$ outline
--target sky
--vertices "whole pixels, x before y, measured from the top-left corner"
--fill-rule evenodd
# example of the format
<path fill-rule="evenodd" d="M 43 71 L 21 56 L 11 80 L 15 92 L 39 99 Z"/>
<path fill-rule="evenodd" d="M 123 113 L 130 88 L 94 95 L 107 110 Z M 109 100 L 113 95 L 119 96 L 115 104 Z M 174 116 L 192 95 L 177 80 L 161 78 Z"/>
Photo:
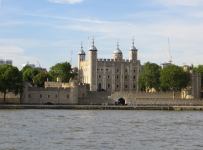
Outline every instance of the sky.
<path fill-rule="evenodd" d="M 180 66 L 193 64 L 196 65 L 203 64 L 203 0 L 146 0 L 142 1 L 138 0 L 0 0 L 0 59 L 13 59 L 13 65 L 18 67 L 21 71 L 23 64 L 29 63 L 38 66 L 37 60 L 40 62 L 41 67 L 49 69 L 52 66 L 58 63 L 71 61 L 71 51 L 73 51 L 72 60 L 72 67 L 77 66 L 78 53 L 81 49 L 81 40 L 83 43 L 84 50 L 86 53 L 86 59 L 88 59 L 88 50 L 92 43 L 92 37 L 95 36 L 95 45 L 98 50 L 98 58 L 113 59 L 113 53 L 117 46 L 117 40 L 119 40 L 119 46 L 123 54 L 123 59 L 129 59 L 129 50 L 132 45 L 132 40 L 134 35 L 135 46 L 138 50 L 138 60 L 141 60 L 142 65 L 148 61 L 159 64 L 163 62 L 169 62 L 169 51 L 168 38 L 169 36 L 171 54 L 173 63 Z M 90 40 L 88 45 L 88 35 Z"/>

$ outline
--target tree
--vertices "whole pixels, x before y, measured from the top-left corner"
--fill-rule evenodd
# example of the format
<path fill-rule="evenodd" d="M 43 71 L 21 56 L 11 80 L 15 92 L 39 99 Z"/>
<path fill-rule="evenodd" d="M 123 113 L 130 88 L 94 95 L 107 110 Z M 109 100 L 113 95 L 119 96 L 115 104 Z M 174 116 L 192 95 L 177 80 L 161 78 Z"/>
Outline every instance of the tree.
<path fill-rule="evenodd" d="M 34 78 L 34 82 L 37 86 L 38 87 L 44 87 L 44 82 L 48 80 L 46 79 L 51 77 L 50 76 L 49 74 L 42 73 L 37 74 Z"/>
<path fill-rule="evenodd" d="M 203 88 L 203 65 L 198 65 L 198 67 L 193 69 L 193 72 L 197 73 L 201 73 L 201 78 L 202 76 L 201 81 L 201 88 Z"/>
<path fill-rule="evenodd" d="M 165 91 L 169 89 L 171 89 L 173 92 L 173 100 L 175 97 L 175 91 L 177 91 L 187 87 L 189 85 L 190 77 L 188 73 L 184 71 L 182 67 L 179 67 L 175 65 L 167 65 L 167 67 L 166 65 L 160 73 L 160 76 L 161 88 Z"/>
<path fill-rule="evenodd" d="M 142 88 L 150 89 L 154 88 L 157 92 L 159 90 L 160 86 L 160 79 L 159 81 L 160 75 L 161 67 L 158 65 L 154 63 L 147 62 L 142 69 L 142 71 L 138 79 L 138 85 Z"/>
<path fill-rule="evenodd" d="M 22 75 L 28 68 L 33 68 L 30 66 L 24 66 L 21 71 Z"/>
<path fill-rule="evenodd" d="M 26 79 L 26 77 L 28 77 L 28 81 L 31 82 L 33 82 L 34 77 L 38 74 L 41 73 L 36 69 L 32 68 L 28 68 L 24 71 L 23 76 L 23 81 L 27 80 Z"/>
<path fill-rule="evenodd" d="M 5 99 L 6 95 L 8 92 L 12 92 L 17 95 L 18 93 L 22 93 L 23 91 L 22 79 L 22 75 L 20 71 L 19 71 L 17 67 L 13 67 L 12 65 L 1 65 L 0 68 L 0 83 L 1 81 L 0 90 L 3 94 L 4 92 L 4 102 L 5 104 Z"/>
<path fill-rule="evenodd" d="M 57 77 L 61 77 L 63 82 L 69 82 L 70 78 L 73 78 L 74 77 L 74 73 L 72 73 L 72 69 L 70 64 L 66 62 L 62 62 L 64 63 L 58 63 L 54 66 L 51 67 L 49 73 L 51 77 L 52 82 L 53 81 L 56 81 Z"/>

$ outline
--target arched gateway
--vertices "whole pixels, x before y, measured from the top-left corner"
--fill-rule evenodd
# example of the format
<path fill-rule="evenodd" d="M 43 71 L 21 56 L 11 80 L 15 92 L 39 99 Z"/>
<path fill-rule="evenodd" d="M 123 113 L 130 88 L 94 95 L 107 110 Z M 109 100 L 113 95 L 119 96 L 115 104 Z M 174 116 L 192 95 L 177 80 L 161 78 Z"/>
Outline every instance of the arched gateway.
<path fill-rule="evenodd" d="M 125 105 L 126 104 L 126 100 L 123 98 L 119 98 L 118 100 L 120 104 Z"/>

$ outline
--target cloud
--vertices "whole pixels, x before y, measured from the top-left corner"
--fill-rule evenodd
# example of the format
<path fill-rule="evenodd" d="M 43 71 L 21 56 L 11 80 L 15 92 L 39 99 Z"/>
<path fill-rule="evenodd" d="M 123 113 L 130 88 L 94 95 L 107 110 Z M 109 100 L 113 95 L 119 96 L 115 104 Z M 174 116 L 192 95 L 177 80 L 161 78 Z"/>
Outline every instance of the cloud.
<path fill-rule="evenodd" d="M 197 6 L 203 4 L 202 0 L 154 0 L 155 3 L 161 4 L 167 6 L 181 5 L 188 6 Z"/>
<path fill-rule="evenodd" d="M 0 47 L 0 52 L 1 54 L 4 53 L 2 54 L 7 53 L 23 53 L 24 51 L 24 50 L 18 47 Z"/>
<path fill-rule="evenodd" d="M 84 0 L 48 0 L 48 1 L 53 3 L 57 3 L 70 4 L 80 3 Z"/>

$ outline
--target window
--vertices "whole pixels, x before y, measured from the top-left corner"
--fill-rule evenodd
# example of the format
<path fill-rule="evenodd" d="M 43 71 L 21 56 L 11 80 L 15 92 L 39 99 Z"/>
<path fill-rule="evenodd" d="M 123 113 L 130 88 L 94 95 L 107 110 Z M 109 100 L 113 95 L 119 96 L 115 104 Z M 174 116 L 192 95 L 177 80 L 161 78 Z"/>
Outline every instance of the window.
<path fill-rule="evenodd" d="M 125 76 L 125 79 L 127 79 L 127 76 Z"/>
<path fill-rule="evenodd" d="M 135 89 L 135 84 L 134 87 Z"/>
<path fill-rule="evenodd" d="M 135 70 L 134 71 L 135 73 Z"/>
<path fill-rule="evenodd" d="M 120 76 L 117 76 L 117 80 L 119 77 Z"/>
<path fill-rule="evenodd" d="M 109 74 L 108 77 L 109 78 L 110 78 Z"/>
<path fill-rule="evenodd" d="M 127 73 L 127 68 L 126 71 Z"/>
<path fill-rule="evenodd" d="M 97 68 L 97 71 L 99 71 L 99 68 Z"/>
<path fill-rule="evenodd" d="M 31 98 L 31 94 L 30 95 L 29 93 L 28 98 Z"/>
<path fill-rule="evenodd" d="M 118 84 L 117 87 L 118 89 Z"/>
<path fill-rule="evenodd" d="M 126 87 L 127 89 L 127 84 Z"/>
<path fill-rule="evenodd" d="M 101 71 L 103 71 L 103 68 L 101 68 Z"/>
<path fill-rule="evenodd" d="M 67 95 L 67 98 L 69 98 L 69 95 Z"/>
<path fill-rule="evenodd" d="M 110 84 L 108 84 L 108 88 L 110 88 Z"/>
<path fill-rule="evenodd" d="M 48 95 L 48 98 L 50 98 L 50 95 Z"/>
<path fill-rule="evenodd" d="M 105 70 L 108 71 L 108 69 Z"/>
<path fill-rule="evenodd" d="M 134 78 L 135 80 L 135 75 Z"/>
<path fill-rule="evenodd" d="M 40 98 L 42 98 L 42 94 L 40 94 Z"/>
<path fill-rule="evenodd" d="M 56 93 L 55 98 L 57 98 L 57 94 Z"/>
<path fill-rule="evenodd" d="M 118 73 L 118 68 L 117 71 Z"/>
<path fill-rule="evenodd" d="M 101 78 L 100 74 L 99 77 L 100 78 Z"/>

